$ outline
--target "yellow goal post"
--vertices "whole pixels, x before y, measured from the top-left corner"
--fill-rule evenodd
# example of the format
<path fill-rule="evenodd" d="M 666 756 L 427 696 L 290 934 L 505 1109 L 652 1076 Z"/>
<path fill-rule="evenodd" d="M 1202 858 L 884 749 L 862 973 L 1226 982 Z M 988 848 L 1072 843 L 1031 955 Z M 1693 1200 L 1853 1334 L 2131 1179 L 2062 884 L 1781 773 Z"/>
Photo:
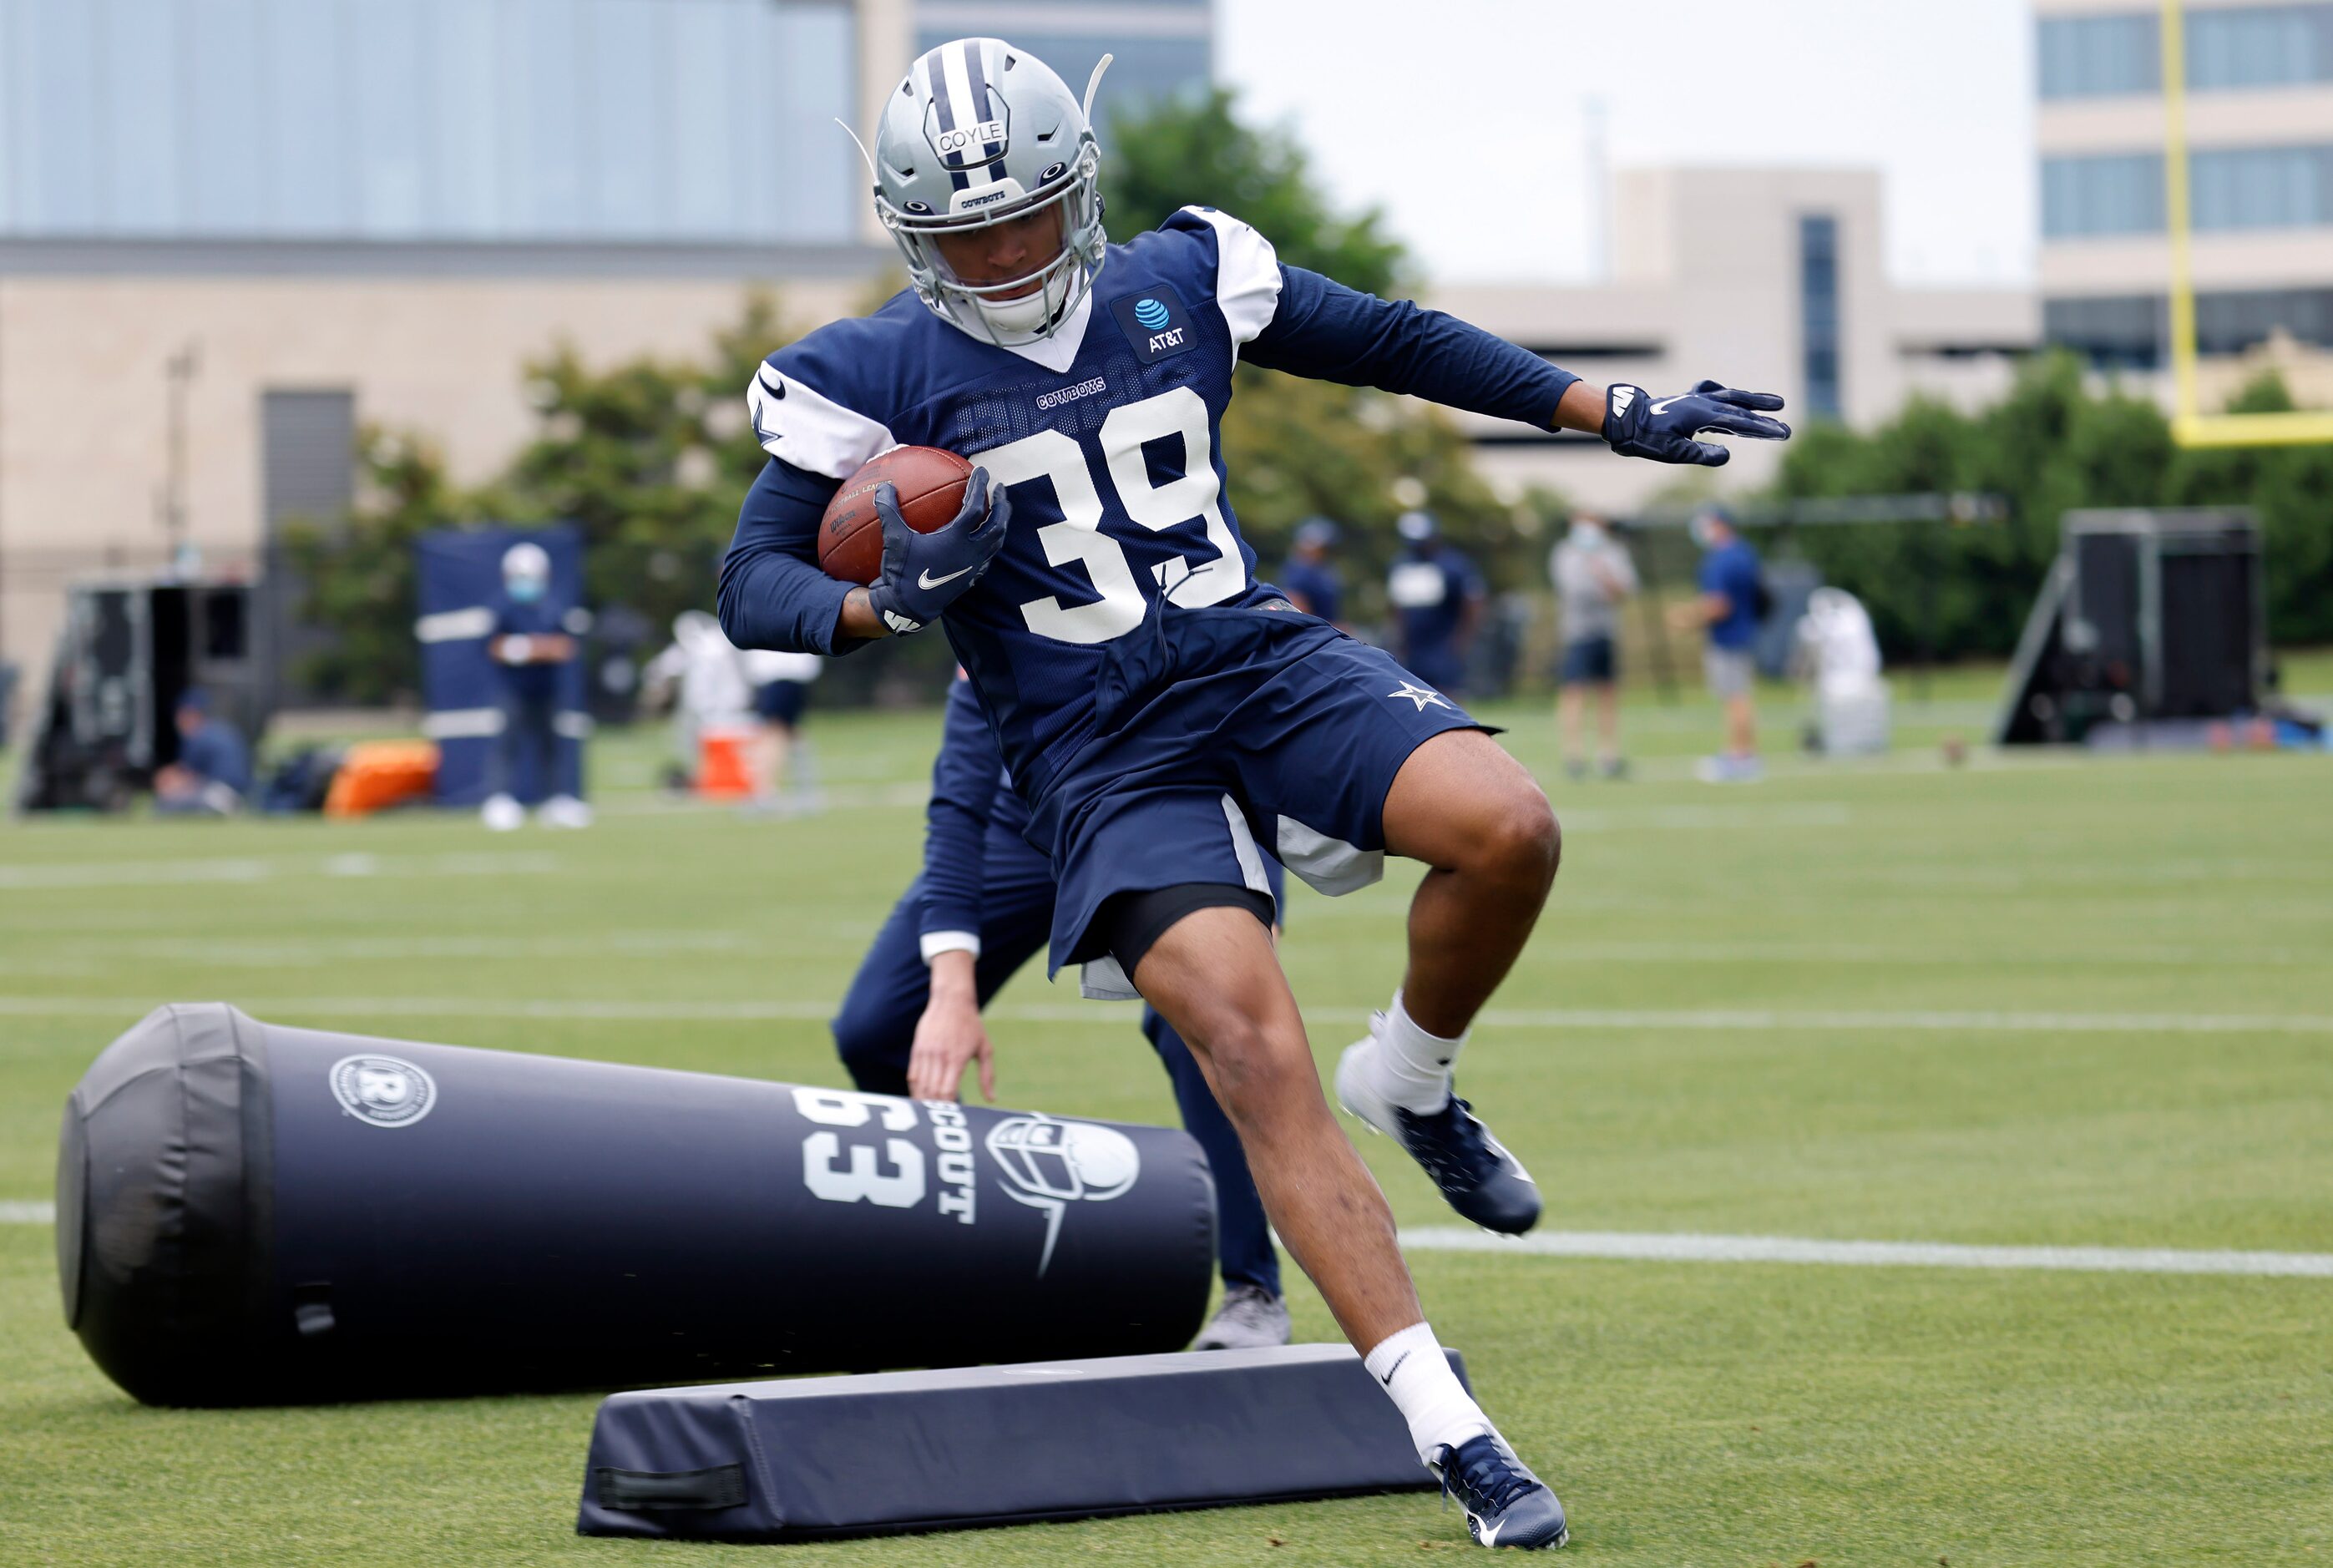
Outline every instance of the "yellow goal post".
<path fill-rule="evenodd" d="M 2175 383 L 2174 438 L 2184 447 L 2216 447 L 2333 443 L 2333 411 L 2306 410 L 2250 414 L 2204 413 L 2200 406 L 2196 300 L 2193 269 L 2192 199 L 2187 132 L 2184 10 L 2183 0 L 2162 0 L 2160 61 L 2165 108 L 2165 216 L 2170 253 L 2169 332 Z"/>

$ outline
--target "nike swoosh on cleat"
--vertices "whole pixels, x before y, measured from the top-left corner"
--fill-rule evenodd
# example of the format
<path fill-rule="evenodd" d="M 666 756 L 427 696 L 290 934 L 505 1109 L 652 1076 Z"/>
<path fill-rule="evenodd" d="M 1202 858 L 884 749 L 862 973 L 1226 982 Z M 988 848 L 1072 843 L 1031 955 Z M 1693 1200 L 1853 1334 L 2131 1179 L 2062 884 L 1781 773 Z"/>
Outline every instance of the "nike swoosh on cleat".
<path fill-rule="evenodd" d="M 1406 1350 L 1381 1379 L 1381 1383 L 1389 1389 L 1391 1379 L 1409 1357 L 1412 1352 Z"/>
<path fill-rule="evenodd" d="M 1505 1521 L 1503 1517 L 1496 1525 L 1485 1526 L 1478 1525 L 1478 1538 L 1482 1545 L 1487 1548 L 1495 1547 L 1498 1535 L 1503 1531 Z"/>
<path fill-rule="evenodd" d="M 972 571 L 974 567 L 966 567 L 937 578 L 932 577 L 927 569 L 919 575 L 917 586 L 926 591 L 938 587 L 963 576 Z"/>

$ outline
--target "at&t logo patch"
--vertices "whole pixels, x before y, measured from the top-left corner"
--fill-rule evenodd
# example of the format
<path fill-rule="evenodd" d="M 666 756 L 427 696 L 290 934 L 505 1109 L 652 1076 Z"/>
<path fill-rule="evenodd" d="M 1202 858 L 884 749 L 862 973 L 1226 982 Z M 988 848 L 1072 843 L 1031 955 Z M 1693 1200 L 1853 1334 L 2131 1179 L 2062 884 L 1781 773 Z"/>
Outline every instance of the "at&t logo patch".
<path fill-rule="evenodd" d="M 424 1118 L 434 1106 L 437 1092 L 431 1074 L 417 1064 L 390 1055 L 360 1054 L 342 1058 L 330 1070 L 330 1082 L 336 1100 L 350 1115 L 370 1125 L 387 1128 L 408 1126 Z"/>
<path fill-rule="evenodd" d="M 1113 301 L 1110 308 L 1142 363 L 1147 364 L 1195 346 L 1187 313 L 1173 289 L 1160 284 L 1144 291 Z"/>

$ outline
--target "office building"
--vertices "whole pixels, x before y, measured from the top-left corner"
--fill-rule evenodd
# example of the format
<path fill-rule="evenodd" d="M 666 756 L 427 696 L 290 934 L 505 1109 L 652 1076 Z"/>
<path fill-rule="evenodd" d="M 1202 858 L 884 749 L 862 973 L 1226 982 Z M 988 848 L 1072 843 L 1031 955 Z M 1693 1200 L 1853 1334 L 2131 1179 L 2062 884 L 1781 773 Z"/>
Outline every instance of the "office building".
<path fill-rule="evenodd" d="M 2214 409 L 2256 369 L 2271 337 L 2281 339 L 2272 354 L 2324 401 L 2333 401 L 2323 351 L 2333 347 L 2333 5 L 2314 0 L 2186 0 L 2184 24 L 2194 257 L 2203 407 Z M 2043 319 L 2047 339 L 2157 390 L 2167 402 L 2169 247 L 2166 233 L 2165 125 L 2160 7 L 2145 0 L 2040 0 L 2037 5 Z"/>

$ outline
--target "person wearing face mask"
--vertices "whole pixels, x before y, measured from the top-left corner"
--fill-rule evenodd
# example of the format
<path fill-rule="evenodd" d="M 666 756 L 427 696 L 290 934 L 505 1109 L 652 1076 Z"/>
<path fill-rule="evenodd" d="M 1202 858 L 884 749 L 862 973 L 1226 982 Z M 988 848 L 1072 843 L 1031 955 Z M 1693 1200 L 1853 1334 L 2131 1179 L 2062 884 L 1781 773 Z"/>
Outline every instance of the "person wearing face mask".
<path fill-rule="evenodd" d="M 578 656 L 575 640 L 563 630 L 566 610 L 552 594 L 550 554 L 538 544 L 522 541 L 507 549 L 501 563 L 503 587 L 493 607 L 495 623 L 486 649 L 503 676 L 503 725 L 489 761 L 489 794 L 481 817 L 490 831 L 510 831 L 523 824 L 524 813 L 514 792 L 523 771 L 522 754 L 531 754 L 534 780 L 548 792 L 555 776 L 560 668 Z M 590 822 L 590 809 L 575 795 L 552 792 L 540 809 L 540 821 L 548 827 L 582 827 Z"/>
<path fill-rule="evenodd" d="M 1619 751 L 1617 693 L 1617 644 L 1621 610 L 1638 587 L 1632 558 L 1600 516 L 1576 515 L 1565 536 L 1551 552 L 1550 569 L 1560 603 L 1563 645 L 1559 669 L 1559 719 L 1565 773 L 1574 779 L 1584 777 L 1589 765 L 1580 743 L 1584 699 L 1592 696 L 1596 707 L 1599 769 L 1604 777 L 1617 779 L 1626 774 L 1626 763 Z"/>

